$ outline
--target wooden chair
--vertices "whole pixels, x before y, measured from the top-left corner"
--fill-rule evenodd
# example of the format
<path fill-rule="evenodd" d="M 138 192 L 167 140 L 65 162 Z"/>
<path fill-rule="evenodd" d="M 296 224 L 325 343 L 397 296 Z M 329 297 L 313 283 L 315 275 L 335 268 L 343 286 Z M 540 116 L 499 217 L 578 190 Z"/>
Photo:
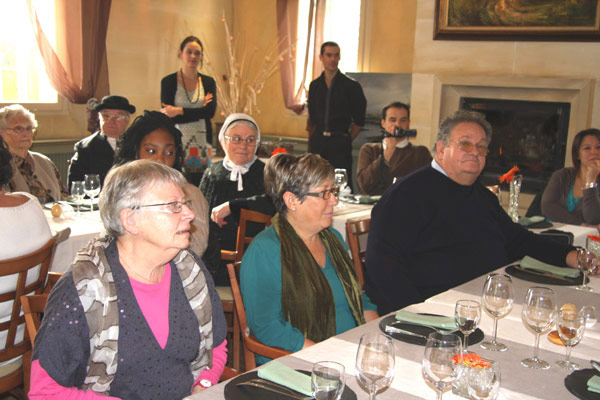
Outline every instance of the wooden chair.
<path fill-rule="evenodd" d="M 5 277 L 9 275 L 16 275 L 16 284 L 14 289 L 0 295 L 0 303 L 7 303 L 12 302 L 12 307 L 10 320 L 0 323 L 0 331 L 6 334 L 5 348 L 0 351 L 0 362 L 11 361 L 0 369 L 0 393 L 11 391 L 25 382 L 24 376 L 29 373 L 29 366 L 31 343 L 26 333 L 22 339 L 17 339 L 17 329 L 25 324 L 25 318 L 21 311 L 21 296 L 29 294 L 40 294 L 44 291 L 48 270 L 51 264 L 56 245 L 56 239 L 53 237 L 41 248 L 27 255 L 0 261 L 0 276 Z M 29 270 L 40 265 L 38 278 L 27 285 L 27 277 Z"/>
<path fill-rule="evenodd" d="M 271 226 L 271 216 L 258 212 L 245 209 L 241 209 L 236 242 L 236 250 L 232 251 L 225 250 L 221 250 L 221 259 L 225 261 L 231 261 L 236 262 L 241 260 L 246 247 L 252 240 L 252 236 L 246 236 L 246 227 L 249 222 L 263 223 L 267 226 Z M 222 302 L 224 313 L 229 314 L 232 322 L 228 324 L 228 331 L 232 336 L 232 344 L 233 350 L 232 354 L 233 366 L 234 370 L 240 370 L 241 341 L 240 338 L 240 325 L 235 313 L 233 295 L 230 287 L 218 286 L 217 290 Z"/>
<path fill-rule="evenodd" d="M 255 355 L 260 355 L 268 358 L 275 359 L 292 353 L 291 352 L 280 348 L 268 346 L 261 343 L 250 331 L 247 324 L 245 309 L 241 295 L 239 283 L 239 273 L 241 266 L 241 261 L 234 264 L 227 264 L 227 267 L 231 283 L 232 290 L 235 303 L 236 314 L 238 318 L 243 335 L 245 370 L 247 371 L 256 368 Z"/>
<path fill-rule="evenodd" d="M 364 268 L 366 249 L 361 249 L 360 240 L 362 235 L 368 235 L 370 224 L 370 217 L 367 218 L 351 219 L 346 222 L 346 227 L 347 239 L 350 249 L 356 272 L 362 289 L 364 286 Z"/>

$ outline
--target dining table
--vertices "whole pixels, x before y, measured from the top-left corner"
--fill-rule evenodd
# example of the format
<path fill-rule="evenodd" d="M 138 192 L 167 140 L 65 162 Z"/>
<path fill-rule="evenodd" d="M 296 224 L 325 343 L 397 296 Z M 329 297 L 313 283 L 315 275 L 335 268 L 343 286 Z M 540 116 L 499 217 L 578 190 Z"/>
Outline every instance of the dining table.
<path fill-rule="evenodd" d="M 572 373 L 555 366 L 555 362 L 565 358 L 565 347 L 550 342 L 545 333 L 540 339 L 539 357 L 552 365 L 548 370 L 529 369 L 521 365 L 520 360 L 533 355 L 534 333 L 526 327 L 521 318 L 522 305 L 528 288 L 540 284 L 513 277 L 514 303 L 512 311 L 498 322 L 497 338 L 509 348 L 504 352 L 496 352 L 483 349 L 478 342 L 470 345 L 469 350 L 486 359 L 498 361 L 501 371 L 501 384 L 498 399 L 576 399 L 565 386 L 565 378 Z M 275 360 L 296 370 L 311 371 L 313 363 L 326 360 L 344 364 L 346 386 L 355 393 L 357 399 L 367 399 L 368 395 L 356 379 L 355 360 L 360 338 L 364 333 L 381 331 L 380 323 L 386 316 L 377 319 L 292 354 Z M 426 381 L 422 372 L 422 360 L 424 353 L 424 346 L 393 339 L 395 358 L 395 376 L 390 385 L 377 394 L 377 399 L 435 399 L 436 393 Z M 422 303 L 410 305 L 404 309 L 411 312 L 453 316 L 456 302 L 461 299 L 481 300 L 482 290 L 487 274 L 427 299 Z M 554 290 L 557 304 L 572 303 L 579 307 L 593 304 L 600 313 L 600 276 L 590 277 L 590 285 L 595 291 L 587 292 L 576 290 L 574 286 L 544 285 Z M 600 360 L 600 323 L 586 330 L 580 343 L 573 347 L 571 359 L 585 369 L 590 368 L 590 359 Z M 225 389 L 230 394 L 235 378 L 186 398 L 187 400 L 218 399 L 236 400 L 249 397 L 225 397 Z M 493 319 L 484 311 L 479 326 L 486 339 L 492 338 Z M 447 390 L 442 397 L 447 400 L 463 398 Z M 494 272 L 505 273 L 505 266 Z"/>

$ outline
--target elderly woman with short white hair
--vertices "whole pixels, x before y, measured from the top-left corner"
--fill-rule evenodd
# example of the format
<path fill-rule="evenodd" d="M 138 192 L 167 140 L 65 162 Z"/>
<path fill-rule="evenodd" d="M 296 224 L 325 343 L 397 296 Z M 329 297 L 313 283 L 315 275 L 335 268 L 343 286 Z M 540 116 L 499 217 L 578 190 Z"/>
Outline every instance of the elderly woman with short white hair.
<path fill-rule="evenodd" d="M 166 165 L 148 160 L 136 160 L 112 169 L 107 176 L 99 201 L 101 217 L 108 236 L 91 240 L 77 255 L 70 271 L 61 278 L 50 294 L 41 327 L 36 336 L 32 360 L 30 398 L 59 399 L 180 399 L 218 382 L 227 358 L 225 320 L 220 300 L 208 271 L 193 252 L 189 252 L 190 224 L 194 217 L 182 188 L 187 183 L 181 173 Z"/>
<path fill-rule="evenodd" d="M 12 156 L 13 175 L 8 185 L 11 192 L 28 192 L 35 196 L 43 204 L 49 202 L 62 200 L 62 185 L 59 173 L 54 163 L 46 156 L 40 153 L 29 151 L 33 143 L 33 137 L 38 125 L 34 114 L 18 104 L 13 104 L 0 109 L 0 135 L 7 144 Z"/>
<path fill-rule="evenodd" d="M 263 178 L 265 164 L 256 157 L 256 152 L 260 139 L 260 130 L 255 120 L 248 115 L 241 113 L 236 113 L 230 115 L 224 122 L 218 137 L 225 154 L 223 161 L 215 163 L 205 171 L 199 187 L 208 201 L 209 209 L 233 199 L 244 198 L 265 193 Z M 210 235 L 212 240 L 218 240 L 221 249 L 235 250 L 235 242 L 237 233 L 238 221 L 230 215 L 221 228 L 212 221 L 210 225 Z M 216 284 L 222 286 L 230 286 L 226 270 L 223 265 L 214 272 Z M 218 265 L 219 259 L 209 260 L 205 259 L 209 265 Z M 212 258 L 218 258 L 217 254 Z M 212 243 L 208 243 L 210 248 Z"/>

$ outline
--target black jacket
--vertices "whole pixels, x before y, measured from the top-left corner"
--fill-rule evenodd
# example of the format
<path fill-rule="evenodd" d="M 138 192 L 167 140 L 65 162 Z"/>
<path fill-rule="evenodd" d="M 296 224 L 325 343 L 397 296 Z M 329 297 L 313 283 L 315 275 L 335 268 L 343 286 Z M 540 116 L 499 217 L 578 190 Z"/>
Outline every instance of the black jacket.
<path fill-rule="evenodd" d="M 114 152 L 105 135 L 99 131 L 75 143 L 74 147 L 75 153 L 71 159 L 68 171 L 68 185 L 67 190 L 70 192 L 72 181 L 83 181 L 85 174 L 99 174 L 102 183 L 110 168 L 113 166 L 114 156 Z"/>

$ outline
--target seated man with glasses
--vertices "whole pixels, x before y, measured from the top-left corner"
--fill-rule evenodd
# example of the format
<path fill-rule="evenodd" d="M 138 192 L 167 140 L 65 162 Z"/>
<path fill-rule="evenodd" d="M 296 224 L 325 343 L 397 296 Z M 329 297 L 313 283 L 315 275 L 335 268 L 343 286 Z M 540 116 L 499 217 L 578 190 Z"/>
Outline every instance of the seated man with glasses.
<path fill-rule="evenodd" d="M 399 184 L 387 191 L 373 209 L 366 255 L 367 292 L 379 307 L 380 315 L 416 303 L 494 270 L 527 255 L 554 265 L 576 267 L 576 254 L 573 247 L 561 245 L 534 234 L 511 220 L 499 203 L 497 197 L 477 180 L 484 167 L 492 132 L 491 126 L 480 113 L 460 110 L 442 122 L 436 139 L 434 159 L 431 164 L 402 179 Z"/>
<path fill-rule="evenodd" d="M 225 153 L 225 157 L 222 162 L 213 163 L 205 172 L 200 183 L 200 188 L 207 200 L 209 210 L 230 200 L 246 198 L 265 193 L 263 178 L 265 164 L 255 156 L 260 139 L 260 130 L 254 119 L 248 115 L 241 113 L 236 113 L 230 115 L 225 121 L 219 133 L 218 139 Z M 209 245 L 204 259 L 208 265 L 219 265 L 220 254 L 217 250 L 219 245 L 221 249 L 230 250 L 235 250 L 238 222 L 233 216 L 228 215 L 221 227 L 211 220 L 209 230 Z M 217 286 L 230 286 L 225 263 L 221 265 L 214 277 Z M 249 235 L 253 236 L 259 232 L 256 228 L 249 226 Z M 209 250 L 215 254 L 208 254 Z"/>
<path fill-rule="evenodd" d="M 136 112 L 136 107 L 130 104 L 125 97 L 113 95 L 109 95 L 104 97 L 93 109 L 99 113 L 100 123 L 100 130 L 76 143 L 74 147 L 75 153 L 71 159 L 68 174 L 68 186 L 66 190 L 71 191 L 71 185 L 73 181 L 83 181 L 86 174 L 99 174 L 102 182 L 110 169 L 113 165 L 117 140 L 125 131 L 129 125 L 130 115 Z"/>

